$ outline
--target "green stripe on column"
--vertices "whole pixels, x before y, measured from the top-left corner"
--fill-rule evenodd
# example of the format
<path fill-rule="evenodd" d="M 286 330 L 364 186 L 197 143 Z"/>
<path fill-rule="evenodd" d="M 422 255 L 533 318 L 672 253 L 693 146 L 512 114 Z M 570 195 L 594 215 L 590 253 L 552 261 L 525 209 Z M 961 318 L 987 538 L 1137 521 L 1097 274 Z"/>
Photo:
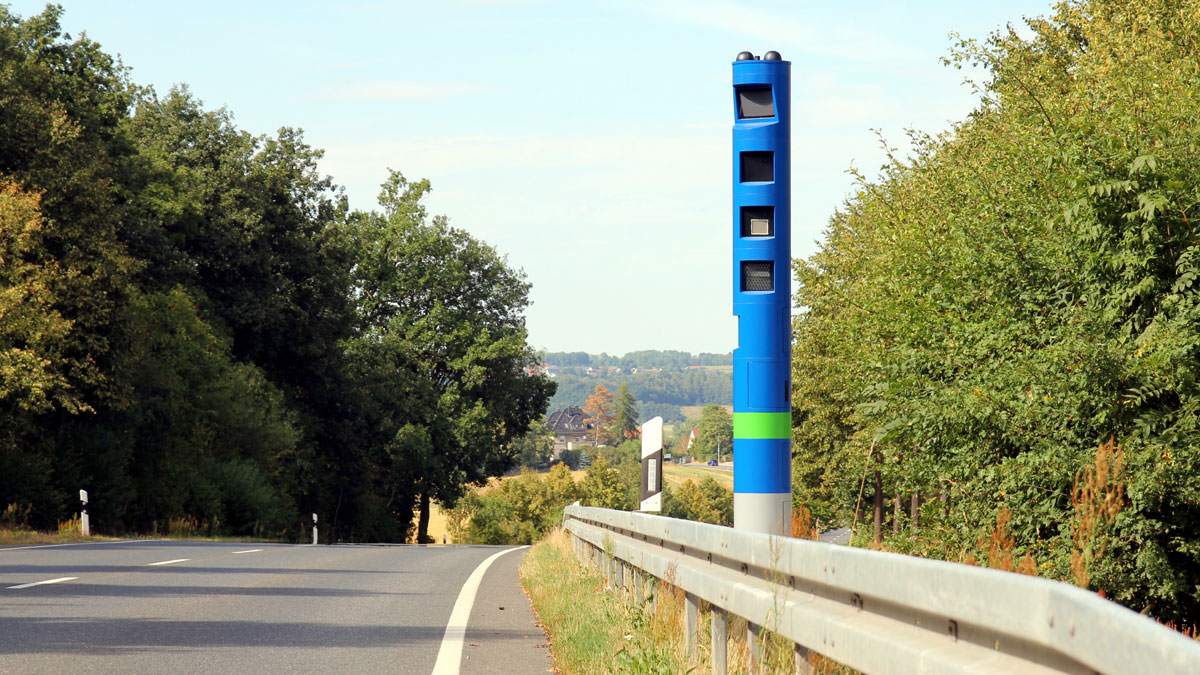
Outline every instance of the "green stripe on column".
<path fill-rule="evenodd" d="M 791 433 L 791 414 L 787 412 L 764 413 L 748 412 L 734 412 L 733 417 L 733 438 L 754 439 L 790 439 Z"/>

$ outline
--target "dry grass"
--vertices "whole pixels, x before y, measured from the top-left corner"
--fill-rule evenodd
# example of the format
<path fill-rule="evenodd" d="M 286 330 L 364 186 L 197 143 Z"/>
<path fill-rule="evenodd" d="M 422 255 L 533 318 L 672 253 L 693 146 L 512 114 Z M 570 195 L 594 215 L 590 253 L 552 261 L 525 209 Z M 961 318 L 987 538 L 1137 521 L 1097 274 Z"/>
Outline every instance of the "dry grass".
<path fill-rule="evenodd" d="M 1110 437 L 1109 441 L 1099 446 L 1095 458 L 1094 465 L 1086 467 L 1082 474 L 1076 476 L 1072 496 L 1074 512 L 1071 524 L 1072 545 L 1071 577 L 1079 587 L 1088 588 L 1092 582 L 1091 569 L 1098 564 L 1105 552 L 1107 542 L 1103 535 L 1109 528 L 1125 505 L 1124 450 Z"/>
<path fill-rule="evenodd" d="M 715 469 L 699 464 L 686 465 L 666 464 L 664 468 L 664 480 L 667 486 L 675 487 L 688 480 L 692 480 L 697 483 L 705 477 L 711 477 L 721 485 L 731 490 L 733 489 L 733 472 L 719 469 Z"/>
<path fill-rule="evenodd" d="M 59 523 L 57 532 L 42 532 L 31 529 L 28 524 L 32 509 L 31 505 L 11 503 L 0 510 L 0 546 L 11 546 L 67 543 L 107 539 L 102 537 L 83 537 L 81 522 L 79 516 Z"/>
<path fill-rule="evenodd" d="M 699 419 L 705 405 L 699 405 L 697 406 L 681 406 L 680 408 L 686 419 Z M 733 405 L 722 406 L 729 414 L 733 414 Z M 728 369 L 732 370 L 731 365 Z"/>
<path fill-rule="evenodd" d="M 105 541 L 112 540 L 112 538 L 95 536 L 85 537 L 77 533 L 62 534 L 29 530 L 16 530 L 0 529 L 0 547 L 49 544 L 70 543 L 89 541 Z"/>

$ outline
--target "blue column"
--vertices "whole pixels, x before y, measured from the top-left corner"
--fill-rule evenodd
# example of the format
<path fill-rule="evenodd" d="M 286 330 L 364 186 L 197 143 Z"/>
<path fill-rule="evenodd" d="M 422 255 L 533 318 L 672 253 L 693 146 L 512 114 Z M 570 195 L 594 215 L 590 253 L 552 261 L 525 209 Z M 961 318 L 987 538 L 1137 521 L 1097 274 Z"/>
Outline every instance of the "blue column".
<path fill-rule="evenodd" d="M 733 312 L 738 318 L 738 345 L 734 352 L 734 528 L 790 535 L 791 500 L 790 401 L 791 330 L 790 265 L 790 64 L 776 52 L 767 52 L 761 59 L 743 51 L 733 64 L 733 100 L 735 121 L 733 127 Z"/>

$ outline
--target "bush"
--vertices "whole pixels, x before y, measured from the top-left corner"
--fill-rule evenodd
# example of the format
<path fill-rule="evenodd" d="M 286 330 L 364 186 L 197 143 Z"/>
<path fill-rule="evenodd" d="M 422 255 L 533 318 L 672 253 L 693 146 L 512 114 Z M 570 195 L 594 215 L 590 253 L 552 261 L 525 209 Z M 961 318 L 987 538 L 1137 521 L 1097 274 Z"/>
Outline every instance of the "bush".
<path fill-rule="evenodd" d="M 563 508 L 578 498 L 578 490 L 567 466 L 561 463 L 554 466 L 549 473 L 544 475 L 526 471 L 516 478 L 504 480 L 489 491 L 472 490 L 447 511 L 449 530 L 455 542 L 475 544 L 530 544 L 551 528 L 561 523 Z"/>
<path fill-rule="evenodd" d="M 664 487 L 663 500 L 663 514 L 672 517 L 727 526 L 733 526 L 733 493 L 714 479 L 706 476 L 697 483 L 689 479 L 672 491 Z"/>

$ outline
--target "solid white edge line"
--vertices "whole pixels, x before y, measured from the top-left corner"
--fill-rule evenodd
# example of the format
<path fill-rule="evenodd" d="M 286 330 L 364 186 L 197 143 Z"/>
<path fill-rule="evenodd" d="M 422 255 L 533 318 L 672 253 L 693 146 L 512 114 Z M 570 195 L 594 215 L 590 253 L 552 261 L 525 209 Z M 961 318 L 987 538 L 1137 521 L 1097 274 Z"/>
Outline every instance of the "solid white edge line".
<path fill-rule="evenodd" d="M 192 559 L 175 559 L 171 560 L 149 563 L 148 566 L 158 566 L 165 565 L 182 562 L 190 561 Z"/>
<path fill-rule="evenodd" d="M 8 551 L 17 550 L 38 549 L 45 548 L 102 544 L 114 544 L 135 543 L 141 540 L 119 540 L 117 541 L 74 542 L 72 543 L 50 544 L 22 546 L 0 546 L 0 553 Z"/>
<path fill-rule="evenodd" d="M 250 550 L 236 551 L 232 553 L 234 554 L 243 554 L 263 551 L 263 549 L 251 549 Z"/>
<path fill-rule="evenodd" d="M 494 560 L 507 553 L 530 547 L 526 545 L 507 549 L 496 553 L 481 562 L 464 583 L 450 615 L 434 668 L 431 675 L 459 675 L 462 655 L 466 629 L 478 589 L 485 573 Z"/>
<path fill-rule="evenodd" d="M 42 585 L 58 583 L 78 579 L 78 577 L 63 577 L 54 579 L 18 585 L 8 587 L 8 589 L 22 589 Z"/>

